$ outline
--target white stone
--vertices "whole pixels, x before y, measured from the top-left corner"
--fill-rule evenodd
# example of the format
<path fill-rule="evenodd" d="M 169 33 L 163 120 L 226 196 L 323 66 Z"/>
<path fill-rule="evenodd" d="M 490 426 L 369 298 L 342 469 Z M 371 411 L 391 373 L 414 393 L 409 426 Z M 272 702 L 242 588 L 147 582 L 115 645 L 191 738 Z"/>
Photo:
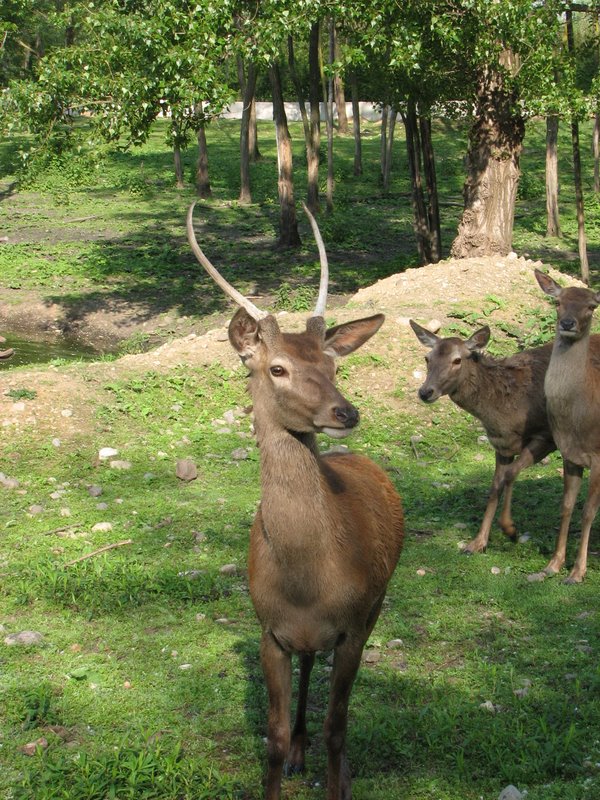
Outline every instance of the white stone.
<path fill-rule="evenodd" d="M 109 447 L 104 447 L 99 450 L 98 455 L 99 460 L 106 460 L 115 456 L 118 455 L 119 451 L 117 449 Z"/>

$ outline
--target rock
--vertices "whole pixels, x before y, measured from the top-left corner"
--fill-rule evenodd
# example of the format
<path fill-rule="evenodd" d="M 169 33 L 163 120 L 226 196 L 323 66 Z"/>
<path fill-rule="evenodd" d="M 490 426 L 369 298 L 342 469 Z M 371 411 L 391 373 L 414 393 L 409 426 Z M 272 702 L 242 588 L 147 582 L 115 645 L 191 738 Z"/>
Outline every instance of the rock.
<path fill-rule="evenodd" d="M 7 489 L 14 489 L 18 488 L 20 484 L 17 479 L 11 478 L 0 472 L 0 485 Z"/>
<path fill-rule="evenodd" d="M 403 640 L 399 639 L 392 639 L 386 643 L 386 647 L 389 649 L 397 649 L 402 647 L 403 645 Z"/>
<path fill-rule="evenodd" d="M 224 420 L 226 424 L 231 425 L 235 424 L 236 419 L 236 415 L 234 411 L 232 410 L 227 410 L 223 415 L 223 420 Z"/>
<path fill-rule="evenodd" d="M 30 506 L 28 510 L 28 513 L 32 515 L 38 515 L 44 512 L 44 507 L 38 504 L 33 504 L 35 505 Z"/>
<path fill-rule="evenodd" d="M 103 491 L 102 487 L 98 485 L 92 485 L 88 486 L 88 494 L 93 497 L 97 497 L 101 495 L 102 495 Z"/>
<path fill-rule="evenodd" d="M 179 669 L 183 671 L 186 671 L 192 668 L 192 665 L 188 663 L 184 663 L 184 664 L 179 665 Z"/>
<path fill-rule="evenodd" d="M 117 456 L 119 451 L 117 449 L 109 447 L 104 447 L 99 450 L 98 455 L 99 460 L 106 460 L 113 457 Z"/>
<path fill-rule="evenodd" d="M 513 785 L 509 785 L 503 789 L 498 796 L 498 800 L 522 800 L 523 794 Z"/>
<path fill-rule="evenodd" d="M 132 463 L 128 461 L 124 460 L 112 460 L 109 465 L 111 469 L 122 470 L 128 470 L 132 468 Z"/>
<path fill-rule="evenodd" d="M 418 576 L 422 577 L 426 575 L 426 570 L 421 568 L 417 570 L 416 573 Z"/>
<path fill-rule="evenodd" d="M 61 445 L 61 440 L 58 438 L 53 438 L 51 443 L 54 447 L 59 448 Z"/>
<path fill-rule="evenodd" d="M 245 448 L 238 448 L 232 451 L 231 456 L 233 460 L 246 460 L 249 455 L 249 451 Z"/>
<path fill-rule="evenodd" d="M 29 646 L 42 644 L 44 640 L 44 635 L 36 631 L 30 631 L 26 630 L 19 633 L 7 635 L 4 640 L 5 644 L 9 646 L 20 645 Z"/>
<path fill-rule="evenodd" d="M 70 418 L 73 414 L 73 410 L 70 408 L 66 408 L 62 410 L 61 411 L 61 416 L 65 418 Z"/>
<path fill-rule="evenodd" d="M 501 569 L 497 567 L 493 566 L 490 570 L 493 575 L 497 575 L 501 574 Z"/>
<path fill-rule="evenodd" d="M 178 459 L 176 465 L 176 475 L 180 480 L 188 482 L 195 480 L 198 476 L 198 471 L 194 462 L 190 459 Z"/>
<path fill-rule="evenodd" d="M 100 522 L 95 524 L 92 528 L 92 532 L 108 532 L 112 531 L 113 527 L 110 522 Z"/>
<path fill-rule="evenodd" d="M 370 649 L 363 652 L 362 660 L 368 664 L 376 664 L 380 662 L 382 657 L 380 651 Z"/>
<path fill-rule="evenodd" d="M 100 502 L 96 504 L 96 509 L 99 510 L 103 511 L 108 509 L 108 504 L 105 502 Z"/>
<path fill-rule="evenodd" d="M 442 323 L 437 319 L 433 318 L 426 323 L 424 327 L 432 333 L 437 334 L 442 327 Z"/>
<path fill-rule="evenodd" d="M 40 738 L 23 746 L 21 750 L 25 755 L 30 756 L 34 756 L 39 748 L 42 749 L 46 749 L 48 746 L 48 740 L 44 737 L 40 737 Z"/>
<path fill-rule="evenodd" d="M 226 564 L 221 567 L 219 571 L 223 575 L 227 575 L 232 576 L 238 574 L 238 569 L 235 564 L 231 563 L 232 564 Z"/>
<path fill-rule="evenodd" d="M 480 704 L 479 708 L 483 710 L 487 711 L 491 713 L 496 713 L 496 708 L 493 703 L 489 700 L 486 701 Z"/>

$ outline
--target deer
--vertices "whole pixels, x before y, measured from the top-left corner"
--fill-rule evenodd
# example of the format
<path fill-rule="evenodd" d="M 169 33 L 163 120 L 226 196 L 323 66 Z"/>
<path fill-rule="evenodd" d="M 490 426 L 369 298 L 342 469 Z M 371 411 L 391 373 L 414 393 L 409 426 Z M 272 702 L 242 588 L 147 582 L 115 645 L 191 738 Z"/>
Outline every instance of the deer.
<path fill-rule="evenodd" d="M 482 353 L 492 335 L 489 326 L 483 326 L 466 339 L 437 336 L 411 319 L 410 324 L 419 341 L 428 348 L 426 380 L 418 390 L 419 398 L 426 403 L 432 403 L 446 394 L 455 404 L 477 418 L 482 423 L 489 441 L 495 451 L 495 469 L 485 511 L 478 533 L 462 550 L 467 555 L 486 551 L 493 520 L 502 492 L 504 497 L 498 522 L 505 535 L 513 542 L 517 542 L 517 530 L 512 518 L 511 507 L 514 482 L 521 471 L 539 461 L 556 449 L 547 414 L 544 393 L 544 379 L 551 355 L 552 344 L 525 350 L 503 359 L 494 359 Z"/>
<path fill-rule="evenodd" d="M 322 432 L 335 439 L 347 436 L 359 424 L 359 411 L 335 388 L 335 360 L 356 350 L 375 334 L 385 320 L 382 313 L 327 328 L 324 318 L 328 283 L 328 267 L 324 244 L 314 217 L 304 205 L 317 243 L 321 265 L 321 280 L 316 305 L 302 332 L 283 333 L 275 317 L 260 310 L 223 278 L 201 250 L 193 229 L 193 204 L 187 214 L 187 237 L 196 258 L 221 289 L 239 306 L 228 327 L 229 341 L 248 370 L 256 436 L 260 457 L 261 501 L 249 534 L 248 577 L 251 599 L 261 627 L 260 658 L 268 695 L 266 800 L 280 800 L 282 776 L 304 771 L 307 742 L 306 712 L 309 681 L 317 651 L 334 651 L 324 736 L 327 752 L 327 800 L 350 800 L 352 794 L 346 744 L 349 698 L 365 644 L 380 614 L 386 590 L 402 548 L 404 531 L 402 502 L 385 471 L 364 455 L 347 452 L 320 453 L 316 436 Z M 291 659 L 297 654 L 300 668 L 297 704 L 293 729 L 290 724 L 292 670 Z"/>
<path fill-rule="evenodd" d="M 562 287 L 548 275 L 536 269 L 535 276 L 542 291 L 556 300 L 557 316 L 556 332 L 549 364 L 544 383 L 550 427 L 563 460 L 563 494 L 559 529 L 554 554 L 544 569 L 531 577 L 540 579 L 558 574 L 565 564 L 567 539 L 571 518 L 581 485 L 584 467 L 590 469 L 588 494 L 583 508 L 580 543 L 572 569 L 564 582 L 568 584 L 582 583 L 587 570 L 587 557 L 590 532 L 600 504 L 600 359 L 595 343 L 598 337 L 591 337 L 590 332 L 594 311 L 600 303 L 600 293 L 584 287 Z"/>

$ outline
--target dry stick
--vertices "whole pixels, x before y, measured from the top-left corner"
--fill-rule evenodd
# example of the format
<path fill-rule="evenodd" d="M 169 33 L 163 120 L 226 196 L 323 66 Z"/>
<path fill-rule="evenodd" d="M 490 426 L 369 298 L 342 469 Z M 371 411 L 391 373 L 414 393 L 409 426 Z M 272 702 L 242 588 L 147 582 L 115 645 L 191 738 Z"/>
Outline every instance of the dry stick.
<path fill-rule="evenodd" d="M 73 530 L 83 526 L 79 523 L 76 523 L 60 527 L 50 530 L 43 532 L 42 535 L 49 535 L 58 534 L 72 530 Z"/>
<path fill-rule="evenodd" d="M 71 561 L 67 562 L 62 566 L 66 567 L 71 566 L 77 563 L 87 559 L 95 556 L 103 552 L 119 547 L 133 543 L 133 539 L 124 540 L 104 546 L 92 552 L 79 557 Z"/>

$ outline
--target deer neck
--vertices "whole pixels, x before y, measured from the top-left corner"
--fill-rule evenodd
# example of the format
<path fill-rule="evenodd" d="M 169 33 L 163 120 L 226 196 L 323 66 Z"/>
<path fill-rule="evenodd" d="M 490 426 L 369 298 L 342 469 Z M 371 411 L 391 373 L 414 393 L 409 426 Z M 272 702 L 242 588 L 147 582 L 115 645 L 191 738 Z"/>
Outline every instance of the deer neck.
<path fill-rule="evenodd" d="M 495 362 L 484 362 L 480 356 L 476 359 L 468 359 L 463 364 L 461 378 L 456 388 L 449 395 L 452 401 L 462 408 L 480 419 L 486 416 L 493 404 L 496 388 L 494 381 L 487 378 L 491 378 L 490 372 L 491 368 L 496 366 Z"/>
<path fill-rule="evenodd" d="M 589 339 L 589 333 L 574 342 L 557 335 L 554 344 L 552 354 L 545 379 L 545 392 L 549 407 L 559 405 L 572 398 L 583 398 L 585 391 L 586 376 L 588 371 Z"/>

